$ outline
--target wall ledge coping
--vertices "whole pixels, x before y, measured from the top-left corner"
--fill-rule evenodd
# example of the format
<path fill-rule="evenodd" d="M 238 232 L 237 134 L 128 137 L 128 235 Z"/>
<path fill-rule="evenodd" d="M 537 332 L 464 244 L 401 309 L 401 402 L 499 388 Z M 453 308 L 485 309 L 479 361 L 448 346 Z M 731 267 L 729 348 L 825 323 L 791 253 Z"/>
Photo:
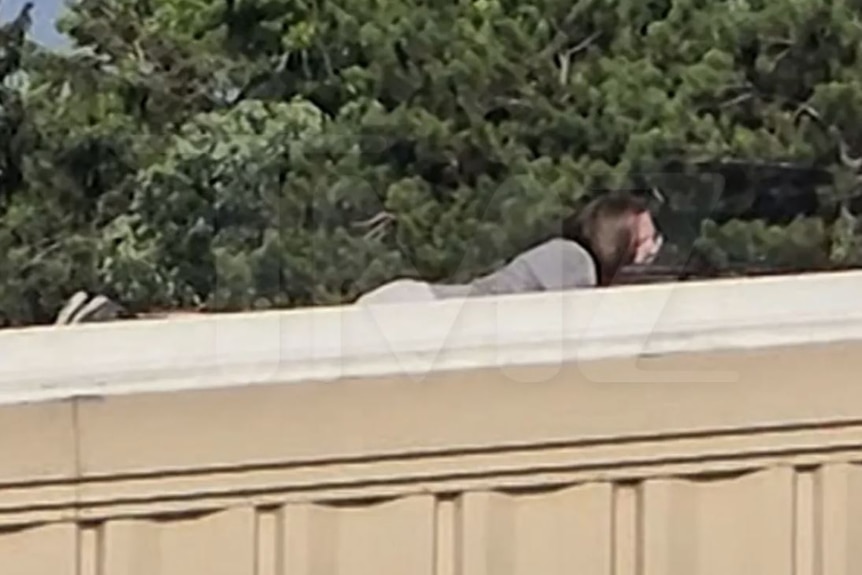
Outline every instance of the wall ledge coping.
<path fill-rule="evenodd" d="M 613 358 L 830 343 L 862 340 L 862 272 L 846 272 L 630 286 L 616 288 L 363 307 L 347 306 L 202 316 L 165 320 L 134 320 L 100 324 L 19 329 L 0 331 L 0 404 L 131 393 L 182 390 L 393 375 L 420 376 L 430 372 L 563 363 Z"/>

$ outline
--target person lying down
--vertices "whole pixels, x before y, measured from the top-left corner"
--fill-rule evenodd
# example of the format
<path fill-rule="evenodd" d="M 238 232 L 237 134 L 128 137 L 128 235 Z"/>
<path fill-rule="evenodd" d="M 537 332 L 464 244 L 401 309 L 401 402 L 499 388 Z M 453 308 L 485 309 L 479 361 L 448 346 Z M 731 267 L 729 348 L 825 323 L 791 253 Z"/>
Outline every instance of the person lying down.
<path fill-rule="evenodd" d="M 383 285 L 359 297 L 355 303 L 359 305 L 425 301 L 441 299 L 563 290 L 610 285 L 621 268 L 632 263 L 643 264 L 652 262 L 663 244 L 646 203 L 628 194 L 608 194 L 593 201 L 581 212 L 564 225 L 561 234 L 521 253 L 500 269 L 465 284 L 434 284 L 414 279 L 402 278 Z M 101 322 L 133 317 L 120 305 L 103 295 L 79 291 L 71 297 L 57 315 L 55 325 Z"/>
<path fill-rule="evenodd" d="M 415 279 L 403 278 L 385 284 L 359 297 L 355 303 L 363 305 L 437 300 L 440 299 L 564 290 L 610 285 L 621 268 L 631 264 L 648 264 L 655 258 L 662 246 L 662 238 L 657 231 L 646 202 L 628 194 L 614 193 L 593 200 L 575 217 L 563 225 L 562 233 L 518 255 L 500 269 L 465 284 L 434 284 Z"/>

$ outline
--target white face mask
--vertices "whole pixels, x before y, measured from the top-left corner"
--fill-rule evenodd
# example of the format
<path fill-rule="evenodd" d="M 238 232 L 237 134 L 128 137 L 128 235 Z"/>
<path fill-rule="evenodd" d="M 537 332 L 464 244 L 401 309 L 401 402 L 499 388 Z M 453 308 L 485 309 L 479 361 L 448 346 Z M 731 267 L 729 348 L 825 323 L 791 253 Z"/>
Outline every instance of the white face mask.
<path fill-rule="evenodd" d="M 636 263 L 643 264 L 650 264 L 655 260 L 659 253 L 663 244 L 663 235 L 658 234 L 655 239 L 644 244 L 643 250 L 636 257 Z"/>
<path fill-rule="evenodd" d="M 663 243 L 663 237 L 656 231 L 651 216 L 647 213 L 639 215 L 636 225 L 636 234 L 639 239 L 634 260 L 634 264 L 648 264 L 654 261 L 660 250 Z"/>

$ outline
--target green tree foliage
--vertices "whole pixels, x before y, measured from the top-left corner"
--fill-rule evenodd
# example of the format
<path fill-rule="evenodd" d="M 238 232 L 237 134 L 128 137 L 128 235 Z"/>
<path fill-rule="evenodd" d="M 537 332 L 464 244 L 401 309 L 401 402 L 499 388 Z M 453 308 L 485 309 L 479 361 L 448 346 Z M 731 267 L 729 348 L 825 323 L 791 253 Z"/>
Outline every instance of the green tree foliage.
<path fill-rule="evenodd" d="M 717 266 L 752 263 L 812 268 L 859 263 L 859 169 L 853 155 L 862 150 L 862 6 L 854 0 L 576 0 L 453 0 L 434 2 L 347 0 L 76 0 L 63 24 L 74 50 L 60 54 L 36 49 L 10 30 L 0 36 L 0 259 L 2 320 L 12 324 L 50 320 L 63 298 L 80 288 L 106 292 L 134 309 L 181 306 L 233 309 L 342 302 L 397 275 L 459 281 L 492 268 L 544 234 L 594 189 L 646 184 L 664 192 L 660 221 L 671 243 L 665 257 L 683 261 L 694 251 Z M 789 163 L 830 175 L 789 177 L 753 164 Z M 731 174 L 725 164 L 733 159 L 743 166 Z"/>

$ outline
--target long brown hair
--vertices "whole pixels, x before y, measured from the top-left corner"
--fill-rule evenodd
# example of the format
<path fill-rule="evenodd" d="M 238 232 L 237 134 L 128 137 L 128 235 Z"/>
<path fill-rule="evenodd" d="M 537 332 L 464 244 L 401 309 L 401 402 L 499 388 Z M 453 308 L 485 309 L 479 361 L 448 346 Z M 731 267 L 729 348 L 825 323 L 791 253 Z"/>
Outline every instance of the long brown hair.
<path fill-rule="evenodd" d="M 635 237 L 632 222 L 634 217 L 649 211 L 649 204 L 644 200 L 625 192 L 608 192 L 593 200 L 563 223 L 563 237 L 579 243 L 592 255 L 596 263 L 599 285 L 608 286 L 621 268 L 633 262 L 635 255 Z"/>

